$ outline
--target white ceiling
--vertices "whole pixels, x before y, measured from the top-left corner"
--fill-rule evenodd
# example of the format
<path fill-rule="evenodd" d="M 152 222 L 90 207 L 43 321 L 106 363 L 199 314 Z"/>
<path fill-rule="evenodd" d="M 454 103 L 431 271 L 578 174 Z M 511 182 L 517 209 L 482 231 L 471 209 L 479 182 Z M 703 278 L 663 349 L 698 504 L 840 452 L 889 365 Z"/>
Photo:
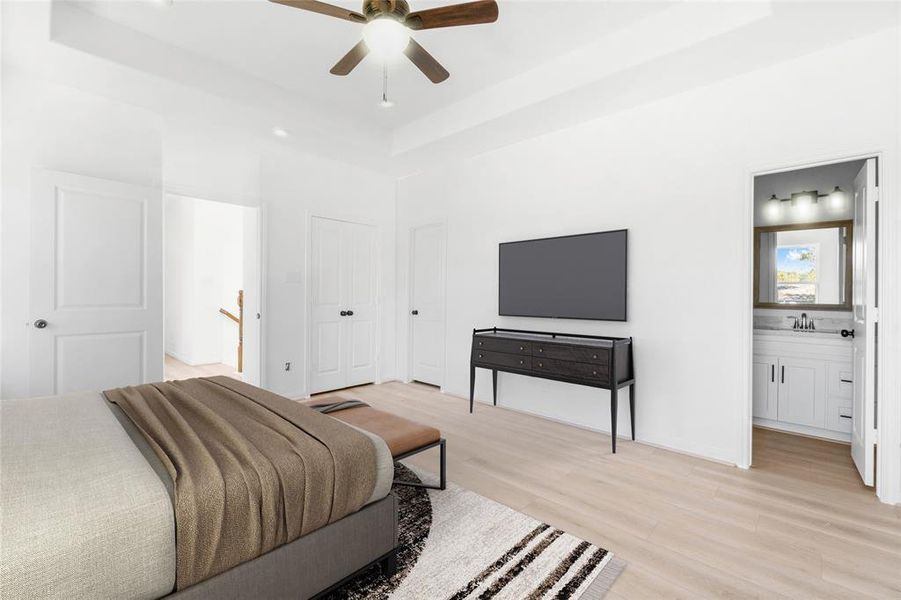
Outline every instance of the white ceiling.
<path fill-rule="evenodd" d="M 628 25 L 671 6 L 673 2 L 541 1 L 510 0 L 499 2 L 499 20 L 493 24 L 417 32 L 415 36 L 451 73 L 450 79 L 440 85 L 431 84 L 406 58 L 392 64 L 389 71 L 389 94 L 396 107 L 387 110 L 377 106 L 381 96 L 381 66 L 369 57 L 347 77 L 330 76 L 328 69 L 360 39 L 360 25 L 259 0 L 219 1 L 179 0 L 83 0 L 75 4 L 93 14 L 281 88 L 312 104 L 348 113 L 382 129 L 391 130 L 579 48 Z M 456 1 L 411 0 L 413 10 L 453 3 Z M 359 11 L 361 3 L 335 0 L 336 4 Z"/>

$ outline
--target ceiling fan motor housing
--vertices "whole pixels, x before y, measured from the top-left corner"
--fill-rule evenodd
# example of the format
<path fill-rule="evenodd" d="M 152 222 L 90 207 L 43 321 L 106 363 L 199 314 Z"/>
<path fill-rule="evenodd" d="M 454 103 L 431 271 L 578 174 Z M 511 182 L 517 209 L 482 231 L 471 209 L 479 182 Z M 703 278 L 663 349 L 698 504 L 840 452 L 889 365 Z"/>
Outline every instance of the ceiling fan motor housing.
<path fill-rule="evenodd" d="M 364 0 L 362 12 L 368 20 L 384 16 L 394 18 L 402 22 L 410 10 L 407 0 Z"/>

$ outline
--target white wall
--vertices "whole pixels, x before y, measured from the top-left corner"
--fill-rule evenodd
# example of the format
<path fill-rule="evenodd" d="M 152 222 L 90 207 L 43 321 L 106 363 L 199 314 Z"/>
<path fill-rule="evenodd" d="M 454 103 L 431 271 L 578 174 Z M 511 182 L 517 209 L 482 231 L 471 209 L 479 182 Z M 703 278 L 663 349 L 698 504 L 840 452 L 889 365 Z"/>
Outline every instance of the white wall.
<path fill-rule="evenodd" d="M 161 118 L 148 111 L 108 100 L 85 92 L 36 80 L 5 66 L 2 73 L 4 93 L 2 97 L 3 145 L 2 181 L 3 201 L 0 223 L 2 230 L 2 255 L 0 269 L 2 276 L 2 311 L 1 315 L 3 377 L 0 381 L 0 397 L 28 396 L 28 323 L 39 317 L 28 310 L 30 230 L 30 185 L 32 169 L 37 167 L 142 185 L 161 189 L 162 165 Z"/>
<path fill-rule="evenodd" d="M 406 365 L 408 230 L 419 223 L 446 220 L 448 233 L 447 361 L 446 392 L 468 396 L 468 362 L 472 328 L 492 325 L 634 337 L 637 380 L 637 431 L 639 440 L 730 462 L 740 461 L 740 417 L 745 408 L 748 365 L 744 361 L 750 326 L 742 312 L 750 303 L 750 176 L 755 171 L 880 149 L 895 153 L 898 102 L 896 32 L 889 31 L 615 114 L 404 179 L 398 184 L 399 365 Z M 497 244 L 503 241 L 627 227 L 630 233 L 629 323 L 561 321 L 497 317 Z M 609 430 L 607 392 L 502 374 L 499 389 L 500 404 L 592 428 Z M 773 94 L 773 90 L 830 89 L 813 104 L 803 94 Z M 490 399 L 490 374 L 479 373 L 477 398 Z M 628 412 L 621 411 L 620 432 L 628 432 Z M 835 81 L 855 81 L 855 86 L 836 86 Z"/>
<path fill-rule="evenodd" d="M 340 162 L 289 150 L 271 139 L 268 130 L 256 137 L 230 129 L 227 123 L 180 118 L 176 120 L 80 90 L 42 81 L 33 74 L 25 75 L 4 65 L 2 109 L 3 128 L 2 285 L 2 374 L 0 397 L 29 396 L 27 322 L 36 318 L 28 309 L 29 187 L 31 169 L 36 166 L 151 186 L 170 192 L 261 208 L 264 262 L 263 349 L 264 364 L 263 385 L 291 397 L 305 395 L 307 387 L 304 368 L 306 340 L 305 306 L 306 230 L 309 214 L 320 214 L 376 224 L 382 238 L 379 282 L 383 300 L 380 339 L 380 376 L 385 380 L 394 377 L 394 271 L 394 182 L 389 177 Z M 282 369 L 285 361 L 294 364 L 290 373 Z"/>
<path fill-rule="evenodd" d="M 261 174 L 262 186 L 261 195 L 266 205 L 266 234 L 268 238 L 268 318 L 263 321 L 265 337 L 268 341 L 265 380 L 269 389 L 292 397 L 307 394 L 308 384 L 305 372 L 306 354 L 306 304 L 308 232 L 310 216 L 322 216 L 374 225 L 379 230 L 379 292 L 381 303 L 379 347 L 379 377 L 383 380 L 395 377 L 395 214 L 393 181 L 383 176 L 331 160 L 308 157 L 298 163 L 290 153 L 271 147 L 264 153 Z M 284 370 L 285 362 L 292 362 L 291 371 Z"/>

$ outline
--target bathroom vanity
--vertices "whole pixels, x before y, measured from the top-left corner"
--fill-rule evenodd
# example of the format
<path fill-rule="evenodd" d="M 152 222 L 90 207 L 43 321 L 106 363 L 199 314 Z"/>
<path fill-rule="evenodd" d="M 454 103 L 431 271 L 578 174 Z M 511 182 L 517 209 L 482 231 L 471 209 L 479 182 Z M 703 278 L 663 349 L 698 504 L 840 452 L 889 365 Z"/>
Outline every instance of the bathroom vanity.
<path fill-rule="evenodd" d="M 755 425 L 846 442 L 850 440 L 852 420 L 853 380 L 851 338 L 844 338 L 839 333 L 777 329 L 754 329 L 753 387 L 753 418 Z"/>

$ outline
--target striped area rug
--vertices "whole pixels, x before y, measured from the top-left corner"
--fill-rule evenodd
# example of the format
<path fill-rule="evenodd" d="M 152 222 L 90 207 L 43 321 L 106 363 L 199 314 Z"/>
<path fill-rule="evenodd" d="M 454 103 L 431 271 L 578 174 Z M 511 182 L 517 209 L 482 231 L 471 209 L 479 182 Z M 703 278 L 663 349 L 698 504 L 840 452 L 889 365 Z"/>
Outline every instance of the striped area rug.
<path fill-rule="evenodd" d="M 398 573 L 391 579 L 384 579 L 376 569 L 334 594 L 332 598 L 401 600 L 420 599 L 566 599 L 595 600 L 604 596 L 624 566 L 612 553 L 458 486 L 448 484 L 448 490 L 438 491 L 396 486 L 394 490 L 399 499 L 399 538 Z M 396 476 L 403 479 L 419 478 L 409 469 L 400 465 Z M 431 475 L 421 474 L 424 479 L 433 480 Z"/>

